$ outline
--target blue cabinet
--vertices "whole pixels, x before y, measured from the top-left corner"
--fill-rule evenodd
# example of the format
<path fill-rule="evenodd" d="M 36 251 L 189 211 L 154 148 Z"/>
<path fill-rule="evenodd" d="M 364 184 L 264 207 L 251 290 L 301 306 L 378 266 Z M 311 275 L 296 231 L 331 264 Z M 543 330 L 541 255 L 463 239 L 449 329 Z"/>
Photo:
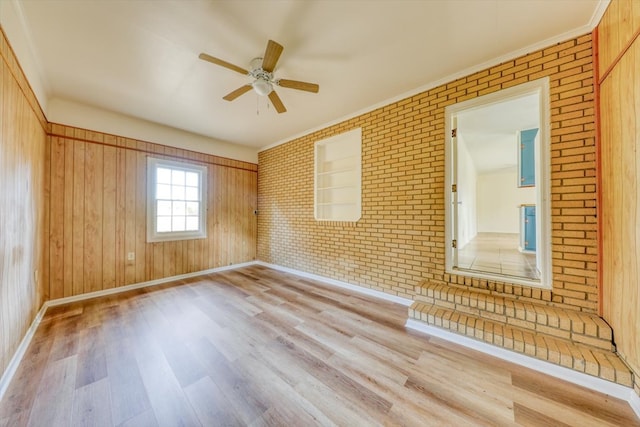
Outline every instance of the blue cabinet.
<path fill-rule="evenodd" d="M 535 186 L 535 140 L 538 132 L 538 128 L 533 129 L 520 131 L 519 169 L 519 181 L 518 185 L 521 187 L 526 187 Z"/>
<path fill-rule="evenodd" d="M 536 209 L 535 205 L 521 205 L 521 223 L 520 246 L 523 252 L 536 252 Z"/>

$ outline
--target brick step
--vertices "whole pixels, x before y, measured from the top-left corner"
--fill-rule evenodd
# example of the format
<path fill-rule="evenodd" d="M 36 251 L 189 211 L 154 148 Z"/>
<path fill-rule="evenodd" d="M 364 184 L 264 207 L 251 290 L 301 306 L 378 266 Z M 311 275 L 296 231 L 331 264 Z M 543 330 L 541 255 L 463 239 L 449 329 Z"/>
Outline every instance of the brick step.
<path fill-rule="evenodd" d="M 558 308 L 542 303 L 536 303 L 521 301 L 516 298 L 493 294 L 484 291 L 447 285 L 426 282 L 416 288 L 417 294 L 416 300 L 430 304 L 516 327 L 565 339 L 610 351 L 616 351 L 612 342 L 613 336 L 611 327 L 599 316 L 592 314 Z"/>
<path fill-rule="evenodd" d="M 415 301 L 409 309 L 409 317 L 413 319 L 500 347 L 517 352 L 613 382 L 629 387 L 633 385 L 632 373 L 614 352 L 538 332 L 465 313 L 433 304 Z"/>

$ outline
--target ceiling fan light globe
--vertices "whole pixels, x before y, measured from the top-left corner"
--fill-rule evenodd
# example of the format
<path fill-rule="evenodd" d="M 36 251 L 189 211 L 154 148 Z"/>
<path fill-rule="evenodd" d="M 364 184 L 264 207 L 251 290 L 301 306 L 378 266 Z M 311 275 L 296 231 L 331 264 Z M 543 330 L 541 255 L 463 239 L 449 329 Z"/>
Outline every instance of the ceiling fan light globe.
<path fill-rule="evenodd" d="M 252 83 L 252 86 L 256 93 L 261 96 L 266 96 L 270 94 L 272 92 L 273 88 L 271 82 L 264 80 L 258 79 Z"/>

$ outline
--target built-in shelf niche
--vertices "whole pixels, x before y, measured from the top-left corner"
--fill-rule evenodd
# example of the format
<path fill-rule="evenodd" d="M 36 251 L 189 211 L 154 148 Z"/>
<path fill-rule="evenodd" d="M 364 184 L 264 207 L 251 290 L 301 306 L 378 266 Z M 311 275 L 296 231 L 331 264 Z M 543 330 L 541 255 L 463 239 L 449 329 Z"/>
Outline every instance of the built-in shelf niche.
<path fill-rule="evenodd" d="M 314 209 L 315 219 L 319 221 L 341 221 L 354 222 L 359 220 L 361 216 L 361 143 L 362 135 L 361 128 L 357 128 L 350 131 L 319 141 L 315 142 L 315 168 Z"/>

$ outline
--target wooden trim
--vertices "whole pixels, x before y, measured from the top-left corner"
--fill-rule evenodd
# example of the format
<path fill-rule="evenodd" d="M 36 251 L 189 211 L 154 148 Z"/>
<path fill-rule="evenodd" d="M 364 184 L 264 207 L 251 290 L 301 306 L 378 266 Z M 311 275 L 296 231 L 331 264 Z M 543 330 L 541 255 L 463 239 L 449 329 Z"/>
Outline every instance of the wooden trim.
<path fill-rule="evenodd" d="M 596 80 L 594 86 L 597 84 L 601 85 L 606 79 L 633 44 L 640 35 L 640 27 L 639 27 L 629 41 L 612 62 L 607 69 L 602 75 L 599 80 Z"/>
<path fill-rule="evenodd" d="M 602 182 L 601 159 L 601 131 L 600 108 L 600 87 L 601 83 L 599 79 L 599 37 L 598 26 L 592 32 L 593 69 L 594 77 L 594 115 L 595 137 L 595 159 L 596 165 L 595 169 L 596 187 L 596 219 L 597 225 L 596 231 L 597 261 L 596 270 L 598 297 L 598 315 L 603 316 L 603 303 L 604 293 L 602 263 L 603 263 L 603 252 L 602 229 L 603 225 L 601 208 L 602 206 Z"/>
<path fill-rule="evenodd" d="M 202 163 L 213 165 L 248 171 L 257 173 L 257 164 L 255 168 L 242 167 L 229 165 L 212 161 L 202 160 L 186 156 L 181 156 L 174 154 L 170 154 L 162 153 L 148 149 L 142 149 L 135 147 L 126 146 L 91 140 L 86 138 L 81 138 L 73 136 L 69 136 L 52 132 L 47 133 L 52 137 L 57 137 L 82 142 L 128 150 L 158 156 L 168 157 L 175 159 L 191 162 Z M 237 162 L 251 164 L 253 163 L 217 156 L 212 154 L 200 153 L 189 150 L 181 149 L 181 150 L 201 156 L 202 154 L 227 160 Z M 163 147 L 176 148 L 159 144 L 136 140 L 148 144 L 162 145 Z M 99 132 L 103 134 L 117 137 L 116 135 Z M 91 132 L 96 132 L 86 129 L 82 129 Z M 66 126 L 68 125 L 56 124 L 62 126 Z M 73 128 L 77 130 L 82 128 Z"/>

